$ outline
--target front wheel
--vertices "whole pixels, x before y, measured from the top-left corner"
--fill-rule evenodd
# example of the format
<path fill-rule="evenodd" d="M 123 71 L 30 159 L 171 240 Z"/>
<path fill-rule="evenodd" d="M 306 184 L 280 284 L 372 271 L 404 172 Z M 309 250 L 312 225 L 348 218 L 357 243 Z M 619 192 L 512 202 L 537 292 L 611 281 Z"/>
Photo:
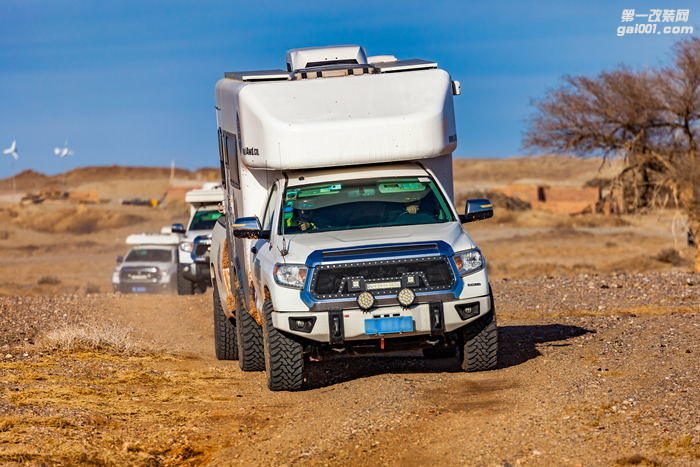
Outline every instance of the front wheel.
<path fill-rule="evenodd" d="M 494 369 L 497 365 L 498 343 L 498 334 L 496 322 L 495 312 L 492 311 L 464 328 L 463 333 L 462 345 L 460 353 L 460 365 L 463 370 L 468 372 L 483 371 Z"/>
<path fill-rule="evenodd" d="M 178 295 L 190 295 L 194 294 L 195 290 L 194 283 L 187 279 L 184 275 L 184 269 L 182 265 L 178 265 L 177 276 L 177 280 L 176 282 Z"/>
<path fill-rule="evenodd" d="M 304 357 L 302 345 L 285 334 L 274 328 L 272 321 L 273 306 L 271 300 L 266 300 L 263 306 L 263 342 L 268 388 L 273 391 L 283 390 L 290 391 L 301 389 L 303 382 Z"/>

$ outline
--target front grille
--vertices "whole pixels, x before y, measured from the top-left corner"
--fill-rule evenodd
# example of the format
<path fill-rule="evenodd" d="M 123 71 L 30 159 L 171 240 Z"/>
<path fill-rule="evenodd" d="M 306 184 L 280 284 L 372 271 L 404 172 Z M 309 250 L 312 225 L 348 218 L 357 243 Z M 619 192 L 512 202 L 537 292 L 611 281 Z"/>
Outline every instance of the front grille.
<path fill-rule="evenodd" d="M 130 282 L 134 283 L 153 282 L 157 282 L 158 278 L 158 268 L 154 267 L 122 267 L 120 274 L 120 282 L 125 283 Z"/>
<path fill-rule="evenodd" d="M 435 257 L 403 258 L 361 262 L 317 265 L 312 276 L 310 290 L 312 296 L 317 299 L 327 299 L 356 297 L 361 291 L 349 291 L 350 280 L 361 278 L 365 289 L 379 295 L 396 293 L 401 287 L 401 279 L 407 275 L 415 275 L 419 280 L 419 284 L 411 288 L 416 292 L 450 290 L 455 284 L 455 277 L 448 258 L 444 256 Z"/>

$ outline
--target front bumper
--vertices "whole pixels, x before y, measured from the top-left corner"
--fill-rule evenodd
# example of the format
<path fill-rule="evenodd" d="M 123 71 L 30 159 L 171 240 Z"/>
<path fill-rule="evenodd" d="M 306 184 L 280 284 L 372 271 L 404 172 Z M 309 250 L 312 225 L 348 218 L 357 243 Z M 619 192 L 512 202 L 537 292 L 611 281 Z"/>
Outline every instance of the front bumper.
<path fill-rule="evenodd" d="M 404 308 L 399 305 L 382 307 L 366 312 L 359 309 L 299 312 L 272 312 L 272 319 L 274 327 L 287 333 L 318 342 L 329 343 L 340 343 L 347 341 L 427 335 L 442 335 L 456 330 L 492 311 L 492 300 L 490 295 L 476 297 L 458 300 L 415 304 L 408 308 Z M 388 334 L 366 334 L 365 329 L 365 320 L 383 317 L 411 317 L 414 331 Z M 455 306 L 477 303 L 479 303 L 479 313 L 462 319 Z M 292 329 L 292 323 L 296 318 L 313 320 L 313 327 L 309 333 Z"/>
<path fill-rule="evenodd" d="M 170 282 L 147 283 L 131 282 L 126 283 L 122 282 L 123 283 L 113 284 L 113 290 L 124 294 L 133 293 L 161 293 L 172 289 L 172 283 Z"/>

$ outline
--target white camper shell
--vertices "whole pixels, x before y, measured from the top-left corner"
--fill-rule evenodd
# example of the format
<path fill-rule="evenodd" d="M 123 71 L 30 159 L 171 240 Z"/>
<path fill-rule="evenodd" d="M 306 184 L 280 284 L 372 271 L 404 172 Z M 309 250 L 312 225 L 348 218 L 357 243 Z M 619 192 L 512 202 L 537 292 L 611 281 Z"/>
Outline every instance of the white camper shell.
<path fill-rule="evenodd" d="M 267 368 L 270 389 L 298 389 L 302 382 L 297 357 L 290 365 L 277 365 L 271 349 L 287 346 L 284 354 L 302 356 L 329 348 L 385 350 L 385 341 L 399 337 L 427 353 L 452 352 L 465 347 L 463 330 L 479 321 L 489 333 L 496 333 L 493 306 L 483 258 L 461 223 L 488 217 L 493 213 L 487 199 L 472 203 L 472 212 L 461 216 L 453 206 L 452 153 L 457 147 L 453 102 L 460 85 L 434 62 L 419 59 L 399 60 L 391 55 L 368 57 L 363 47 L 352 45 L 289 50 L 286 57 L 287 70 L 269 70 L 227 73 L 216 85 L 216 110 L 227 223 L 217 225 L 212 235 L 211 264 L 216 285 L 214 292 L 217 357 L 239 359 L 243 370 L 263 369 L 262 351 L 274 368 Z M 308 196 L 310 210 L 329 204 L 323 193 L 344 196 L 349 207 L 356 193 L 377 195 L 371 200 L 407 212 L 408 222 L 324 229 L 311 222 L 309 232 L 290 229 L 291 215 L 305 209 L 298 197 Z M 438 215 L 424 226 L 411 223 L 421 197 L 430 195 Z M 420 271 L 420 257 L 441 262 L 446 286 L 430 286 L 432 271 Z M 315 288 L 323 269 L 338 268 L 336 290 L 321 295 Z M 462 358 L 464 369 L 486 369 L 495 365 L 495 348 L 491 344 L 479 366 Z M 397 277 L 376 277 L 360 268 L 385 262 Z M 225 336 L 238 340 L 235 353 Z M 363 276 L 342 275 L 345 267 Z M 313 192 L 305 189 L 324 183 L 330 184 Z M 297 282 L 286 282 L 293 275 Z M 254 342 L 264 343 L 258 350 Z"/>
<path fill-rule="evenodd" d="M 144 233 L 140 234 L 133 234 L 126 237 L 126 245 L 162 245 L 177 246 L 180 241 L 180 236 L 172 233 Z"/>

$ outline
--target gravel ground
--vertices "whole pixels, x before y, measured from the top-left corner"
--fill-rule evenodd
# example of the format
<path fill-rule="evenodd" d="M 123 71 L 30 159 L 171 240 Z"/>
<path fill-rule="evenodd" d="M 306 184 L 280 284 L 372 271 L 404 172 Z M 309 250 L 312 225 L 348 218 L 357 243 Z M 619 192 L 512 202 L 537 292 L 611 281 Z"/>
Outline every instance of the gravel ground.
<path fill-rule="evenodd" d="M 99 310 L 97 295 L 59 295 L 57 296 L 18 296 L 12 297 L 0 296 L 0 348 L 7 349 L 25 343 L 33 343 L 37 335 L 55 328 L 81 322 L 88 314 L 93 315 Z"/>
<path fill-rule="evenodd" d="M 693 273 L 667 272 L 644 274 L 590 275 L 493 281 L 499 320 L 500 368 L 490 372 L 468 374 L 455 371 L 454 360 L 427 360 L 414 355 L 346 357 L 308 364 L 306 390 L 294 393 L 272 393 L 266 390 L 264 373 L 242 373 L 235 362 L 218 362 L 213 357 L 210 295 L 179 297 L 101 295 L 21 298 L 0 298 L 3 353 L 14 355 L 1 364 L 6 372 L 0 382 L 0 461 L 35 460 L 37 464 L 93 457 L 65 457 L 56 445 L 73 446 L 78 438 L 93 453 L 128 464 L 166 463 L 173 464 L 256 465 L 284 464 L 385 465 L 465 464 L 470 465 L 699 465 L 700 452 L 700 277 Z M 146 338 L 185 357 L 160 361 L 51 355 L 51 360 L 32 354 L 31 343 L 42 329 L 107 316 L 112 320 L 138 330 Z M 55 418 L 79 413 L 81 422 L 67 430 Z M 170 439 L 184 440 L 176 454 L 162 446 Z M 3 417 L 15 417 L 14 427 L 2 429 Z M 23 414 L 42 417 L 23 424 Z"/>
<path fill-rule="evenodd" d="M 657 312 L 665 308 L 700 307 L 700 275 L 692 272 L 670 271 L 665 272 L 642 274 L 621 273 L 609 275 L 585 274 L 569 277 L 547 277 L 524 279 L 499 279 L 492 281 L 498 312 L 508 314 L 525 313 L 529 316 L 545 316 L 587 313 L 608 314 L 620 311 L 632 312 L 631 309 L 638 308 L 643 312 L 644 307 L 652 306 Z"/>

